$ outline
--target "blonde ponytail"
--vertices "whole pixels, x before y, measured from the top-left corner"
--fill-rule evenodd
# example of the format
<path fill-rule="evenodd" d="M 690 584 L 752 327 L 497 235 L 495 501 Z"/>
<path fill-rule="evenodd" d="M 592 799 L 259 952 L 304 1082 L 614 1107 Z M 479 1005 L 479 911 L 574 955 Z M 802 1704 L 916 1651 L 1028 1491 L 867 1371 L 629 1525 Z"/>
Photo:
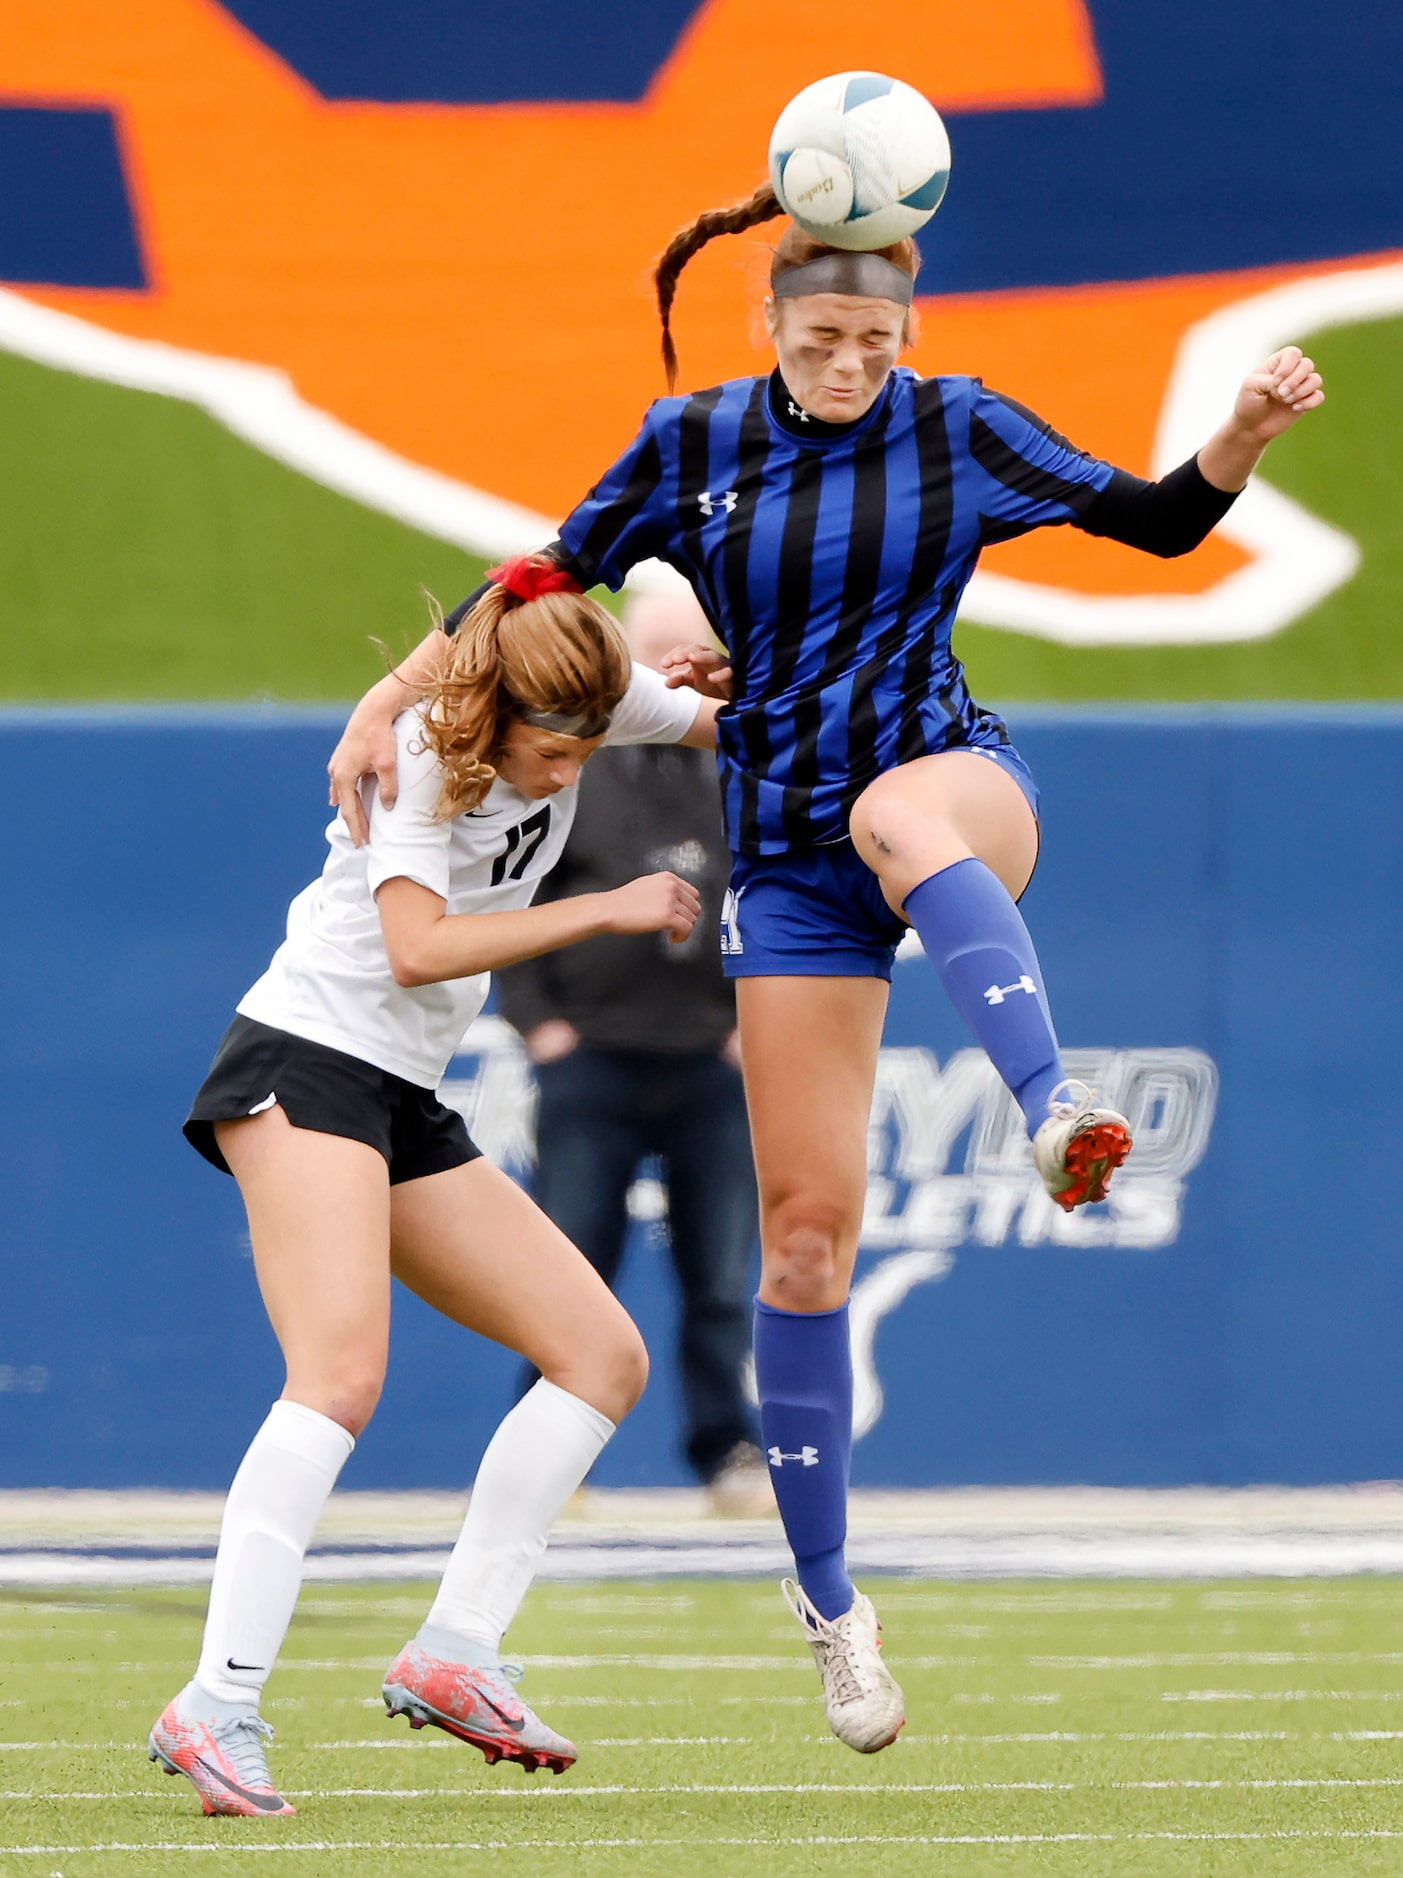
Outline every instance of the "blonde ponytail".
<path fill-rule="evenodd" d="M 543 591 L 524 601 L 500 584 L 491 585 L 445 642 L 424 713 L 424 738 L 443 770 L 436 812 L 442 820 L 478 807 L 498 776 L 497 764 L 509 724 L 527 711 L 607 719 L 627 691 L 633 667 L 619 624 L 598 603 L 576 591 Z"/>

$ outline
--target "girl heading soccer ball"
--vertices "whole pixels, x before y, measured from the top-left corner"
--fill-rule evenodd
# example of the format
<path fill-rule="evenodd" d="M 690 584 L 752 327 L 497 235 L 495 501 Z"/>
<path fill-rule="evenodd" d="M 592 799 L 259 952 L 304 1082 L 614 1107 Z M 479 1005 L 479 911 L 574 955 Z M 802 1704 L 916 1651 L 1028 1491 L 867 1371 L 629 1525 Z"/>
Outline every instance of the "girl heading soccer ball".
<path fill-rule="evenodd" d="M 866 1192 L 866 1130 L 894 950 L 914 926 L 934 972 L 1022 1108 L 1033 1160 L 1053 1201 L 1067 1210 L 1099 1199 L 1132 1145 L 1126 1120 L 1065 1079 L 1041 969 L 1017 903 L 1033 872 L 1039 844 L 1039 792 L 1002 719 L 973 700 L 951 642 L 959 601 L 984 547 L 1042 526 L 1071 526 L 1162 556 L 1189 552 L 1228 510 L 1270 441 L 1324 401 L 1320 376 L 1296 346 L 1282 348 L 1245 377 L 1231 413 L 1196 455 L 1155 483 L 1083 453 L 1020 403 L 959 374 L 922 379 L 897 363 L 911 335 L 918 254 L 909 238 L 868 253 L 835 248 L 789 225 L 773 250 L 765 315 L 777 368 L 655 403 L 631 446 L 564 523 L 550 555 L 582 581 L 618 587 L 637 560 L 659 555 L 687 577 L 727 652 L 680 650 L 671 674 L 726 701 L 717 724 L 720 774 L 734 864 L 725 922 L 725 970 L 736 979 L 746 1091 L 761 1195 L 763 1268 L 753 1340 L 764 1445 L 798 1573 L 789 1595 L 820 1665 L 832 1729 L 860 1752 L 888 1746 L 905 1721 L 902 1694 L 880 1656 L 876 1612 L 847 1576 L 844 1553 L 852 1404 L 847 1305 Z M 670 243 L 655 272 L 665 364 L 671 389 L 679 371 L 670 321 L 681 270 L 710 239 L 754 228 L 783 213 L 770 182 L 741 203 L 702 214 Z M 333 787 L 354 821 L 359 775 L 392 768 L 385 687 L 359 706 L 331 763 Z M 1064 810 L 1078 818 L 1088 859 L 1115 801 L 1084 796 Z M 434 655 L 427 644 L 401 670 L 411 683 Z"/>

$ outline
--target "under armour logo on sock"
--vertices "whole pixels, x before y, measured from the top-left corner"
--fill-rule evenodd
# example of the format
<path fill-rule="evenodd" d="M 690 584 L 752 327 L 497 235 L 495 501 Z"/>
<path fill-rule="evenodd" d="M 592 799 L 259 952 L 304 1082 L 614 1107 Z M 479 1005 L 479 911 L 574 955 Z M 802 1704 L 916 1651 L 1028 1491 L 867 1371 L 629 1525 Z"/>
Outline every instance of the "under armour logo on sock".
<path fill-rule="evenodd" d="M 1037 986 L 1029 975 L 1024 974 L 1013 984 L 1002 987 L 995 985 L 988 987 L 983 994 L 985 1001 L 991 1006 L 1001 1005 L 1009 995 L 1020 990 L 1036 998 Z"/>
<path fill-rule="evenodd" d="M 805 1468 L 817 1465 L 819 1461 L 819 1451 L 811 1446 L 805 1445 L 800 1451 L 793 1453 L 784 1452 L 778 1446 L 768 1448 L 769 1465 L 773 1468 L 781 1468 L 785 1461 L 799 1461 Z"/>

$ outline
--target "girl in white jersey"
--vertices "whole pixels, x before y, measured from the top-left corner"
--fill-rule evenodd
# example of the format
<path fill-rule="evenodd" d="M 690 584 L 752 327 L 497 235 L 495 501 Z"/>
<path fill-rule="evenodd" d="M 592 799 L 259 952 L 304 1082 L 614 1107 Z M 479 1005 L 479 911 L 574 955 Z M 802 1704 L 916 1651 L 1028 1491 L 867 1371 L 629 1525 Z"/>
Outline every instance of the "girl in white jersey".
<path fill-rule="evenodd" d="M 369 845 L 357 849 L 338 818 L 322 876 L 291 903 L 285 943 L 240 1005 L 184 1128 L 193 1145 L 241 1186 L 261 1292 L 287 1365 L 287 1384 L 243 1459 L 226 1502 L 199 1668 L 151 1730 L 150 1758 L 192 1779 L 208 1813 L 266 1816 L 293 1812 L 271 1784 L 258 1705 L 299 1593 L 304 1553 L 337 1476 L 377 1403 L 386 1361 L 392 1275 L 445 1315 L 527 1357 L 543 1377 L 501 1423 L 484 1454 L 463 1528 L 426 1623 L 387 1672 L 383 1692 L 391 1713 L 438 1725 L 497 1758 L 563 1770 L 576 1750 L 521 1703 L 502 1671 L 499 1646 L 543 1553 L 551 1525 L 644 1385 L 647 1355 L 635 1326 L 582 1256 L 508 1178 L 484 1159 L 434 1091 L 468 1024 L 483 1005 L 491 969 L 605 932 L 690 934 L 700 908 L 694 889 L 670 873 L 648 876 L 614 892 L 530 907 L 536 885 L 557 859 L 574 815 L 580 767 L 602 743 L 713 742 L 714 705 L 631 663 L 616 624 L 548 560 L 510 562 L 445 649 L 427 700 L 396 723 L 401 786 L 391 807 L 368 785 Z"/>

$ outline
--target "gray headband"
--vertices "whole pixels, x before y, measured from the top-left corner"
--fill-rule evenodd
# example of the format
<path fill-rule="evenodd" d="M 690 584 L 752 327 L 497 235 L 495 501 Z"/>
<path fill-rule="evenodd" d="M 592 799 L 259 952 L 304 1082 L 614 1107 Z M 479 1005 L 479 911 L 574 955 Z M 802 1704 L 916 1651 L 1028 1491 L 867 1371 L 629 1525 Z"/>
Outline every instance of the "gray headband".
<path fill-rule="evenodd" d="M 583 713 L 576 714 L 520 709 L 516 714 L 521 721 L 531 726 L 561 735 L 586 740 L 601 736 L 609 729 L 612 719 L 610 714 L 595 716 Z"/>
<path fill-rule="evenodd" d="M 828 293 L 853 297 L 886 299 L 903 306 L 909 306 L 914 296 L 914 282 L 911 276 L 893 263 L 874 253 L 845 251 L 825 253 L 804 264 L 785 270 L 774 278 L 771 291 L 776 298 Z"/>

